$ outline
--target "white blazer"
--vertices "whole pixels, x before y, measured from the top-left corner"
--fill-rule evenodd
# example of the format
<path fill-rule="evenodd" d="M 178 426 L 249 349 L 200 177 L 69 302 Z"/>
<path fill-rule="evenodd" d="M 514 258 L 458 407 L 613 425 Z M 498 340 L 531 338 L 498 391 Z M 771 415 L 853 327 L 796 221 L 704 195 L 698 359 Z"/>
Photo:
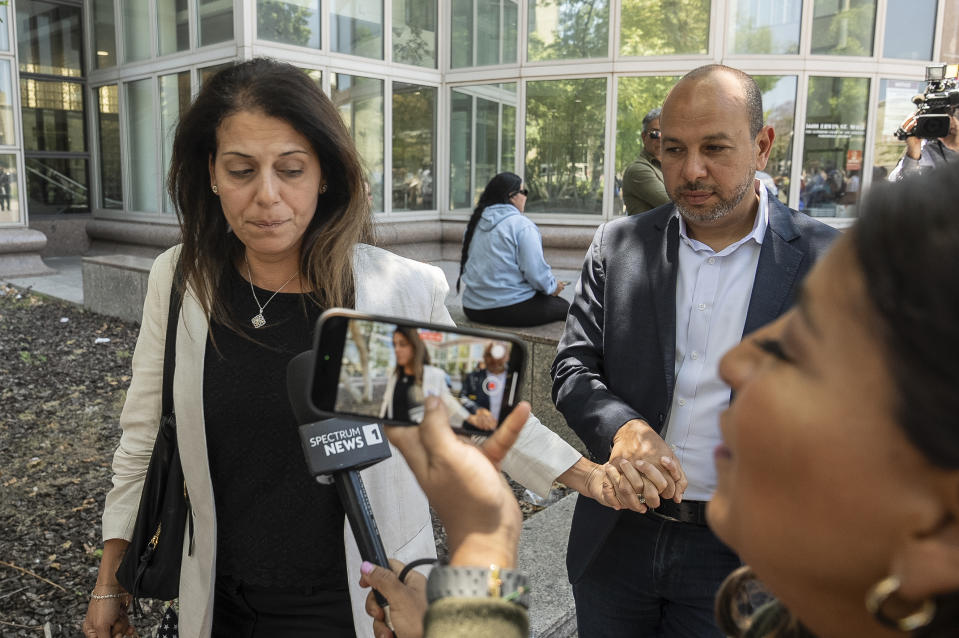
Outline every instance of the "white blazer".
<path fill-rule="evenodd" d="M 211 635 L 216 550 L 216 515 L 205 436 L 202 382 L 208 328 L 207 317 L 191 289 L 186 290 L 177 331 L 174 393 L 180 454 L 194 515 L 194 553 L 189 557 L 185 541 L 180 580 L 180 635 L 186 637 Z M 156 435 L 161 408 L 164 343 L 173 270 L 180 246 L 175 246 L 158 257 L 152 266 L 139 335 L 132 362 L 133 376 L 119 421 L 123 432 L 113 460 L 113 487 L 107 496 L 102 521 L 103 539 L 131 538 L 143 483 Z M 449 288 L 441 270 L 365 244 L 355 248 L 356 311 L 449 325 L 453 323 L 444 303 Z M 387 554 L 404 562 L 436 555 L 427 500 L 399 452 L 394 448 L 392 457 L 361 472 Z M 541 495 L 547 493 L 554 478 L 573 465 L 581 455 L 531 416 L 516 446 L 502 465 L 513 478 Z M 372 636 L 372 622 L 363 609 L 367 592 L 359 587 L 361 557 L 348 522 L 344 522 L 347 571 L 357 637 Z"/>

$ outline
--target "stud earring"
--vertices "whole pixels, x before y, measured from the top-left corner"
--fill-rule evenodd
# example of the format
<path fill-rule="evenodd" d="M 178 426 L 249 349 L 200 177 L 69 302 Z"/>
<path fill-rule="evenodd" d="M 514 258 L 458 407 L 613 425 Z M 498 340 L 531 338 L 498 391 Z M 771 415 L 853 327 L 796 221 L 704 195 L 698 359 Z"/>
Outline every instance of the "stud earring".
<path fill-rule="evenodd" d="M 320 195 L 321 194 L 325 194 L 327 191 L 328 187 L 326 183 L 325 183 L 323 184 L 322 184 L 319 190 Z"/>
<path fill-rule="evenodd" d="M 212 192 L 216 195 L 218 195 L 218 188 L 216 184 L 214 184 L 211 186 Z"/>

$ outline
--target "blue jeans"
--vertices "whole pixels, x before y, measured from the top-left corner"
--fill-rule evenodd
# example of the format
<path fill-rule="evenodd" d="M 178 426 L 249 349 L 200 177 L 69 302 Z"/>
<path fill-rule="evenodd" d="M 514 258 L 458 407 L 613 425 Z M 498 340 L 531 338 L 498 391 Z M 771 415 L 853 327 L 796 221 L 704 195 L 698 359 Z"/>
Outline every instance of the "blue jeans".
<path fill-rule="evenodd" d="M 624 512 L 582 578 L 573 585 L 580 638 L 664 637 L 723 638 L 715 623 L 713 608 L 715 595 L 719 586 L 728 574 L 741 565 L 740 559 L 705 526 L 669 521 L 632 512 Z"/>

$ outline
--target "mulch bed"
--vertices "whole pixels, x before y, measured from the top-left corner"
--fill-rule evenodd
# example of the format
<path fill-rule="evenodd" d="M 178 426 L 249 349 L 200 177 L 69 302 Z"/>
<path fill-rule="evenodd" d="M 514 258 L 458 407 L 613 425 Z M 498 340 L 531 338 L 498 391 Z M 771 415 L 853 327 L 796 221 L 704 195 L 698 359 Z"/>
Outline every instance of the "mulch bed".
<path fill-rule="evenodd" d="M 86 311 L 77 306 L 0 283 L 0 638 L 49 636 L 79 636 L 101 555 L 100 520 L 105 496 L 110 486 L 112 456 L 120 435 L 118 419 L 131 373 L 131 359 L 139 326 Z M 144 618 L 134 623 L 144 637 L 160 618 L 160 604 L 146 601 Z M 525 518 L 545 507 L 528 501 L 521 486 L 511 482 Z M 445 534 L 438 520 L 433 520 L 439 554 L 445 554 Z M 568 491 L 556 484 L 551 503 Z"/>

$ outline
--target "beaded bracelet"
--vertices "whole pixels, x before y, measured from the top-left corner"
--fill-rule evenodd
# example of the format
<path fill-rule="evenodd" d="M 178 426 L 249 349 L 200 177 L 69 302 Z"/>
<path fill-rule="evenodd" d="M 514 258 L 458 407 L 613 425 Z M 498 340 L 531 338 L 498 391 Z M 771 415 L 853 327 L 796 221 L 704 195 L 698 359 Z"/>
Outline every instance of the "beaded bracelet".
<path fill-rule="evenodd" d="M 91 600 L 117 599 L 122 597 L 126 594 L 122 593 L 100 594 L 91 593 L 90 596 Z"/>

